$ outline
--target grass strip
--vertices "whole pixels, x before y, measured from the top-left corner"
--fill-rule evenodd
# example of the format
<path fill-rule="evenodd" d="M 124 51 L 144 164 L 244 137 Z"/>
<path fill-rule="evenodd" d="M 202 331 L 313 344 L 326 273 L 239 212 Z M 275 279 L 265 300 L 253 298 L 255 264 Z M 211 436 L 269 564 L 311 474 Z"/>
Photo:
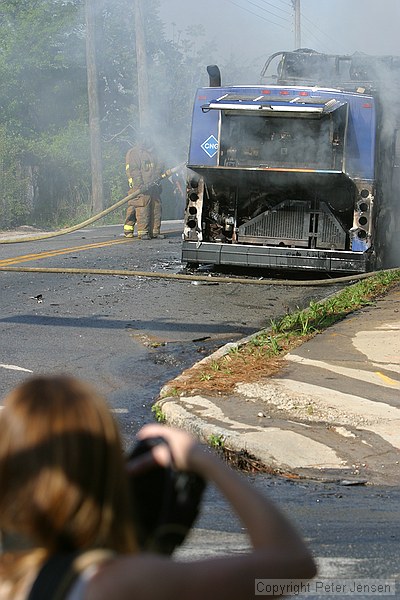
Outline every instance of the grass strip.
<path fill-rule="evenodd" d="M 308 307 L 285 315 L 278 320 L 271 320 L 269 328 L 262 331 L 245 344 L 236 346 L 225 355 L 189 369 L 180 380 L 174 380 L 174 395 L 207 394 L 212 395 L 232 392 L 237 383 L 245 381 L 250 382 L 276 374 L 282 367 L 284 355 L 314 336 L 358 310 L 372 304 L 400 282 L 400 270 L 384 271 L 350 285 L 329 298 L 317 302 L 311 301 Z"/>

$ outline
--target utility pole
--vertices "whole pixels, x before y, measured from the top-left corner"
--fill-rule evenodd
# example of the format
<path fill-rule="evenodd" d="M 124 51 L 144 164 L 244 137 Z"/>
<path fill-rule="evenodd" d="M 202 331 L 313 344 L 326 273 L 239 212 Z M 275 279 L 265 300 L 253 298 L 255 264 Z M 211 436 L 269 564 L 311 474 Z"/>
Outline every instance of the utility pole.
<path fill-rule="evenodd" d="M 135 36 L 136 50 L 137 72 L 138 97 L 139 119 L 139 123 L 140 127 L 148 126 L 150 121 L 149 114 L 149 87 L 148 80 L 147 59 L 142 7 L 142 0 L 135 0 Z"/>
<path fill-rule="evenodd" d="M 85 0 L 85 6 L 86 28 L 86 59 L 89 114 L 89 131 L 90 137 L 91 159 L 92 193 L 92 209 L 94 214 L 97 214 L 103 210 L 104 204 L 102 162 L 100 125 L 99 105 L 98 80 L 96 58 L 96 28 L 95 5 L 96 0 Z"/>
<path fill-rule="evenodd" d="M 292 0 L 292 2 L 294 10 L 294 15 L 295 43 L 295 49 L 301 48 L 301 22 L 300 17 L 301 11 L 300 0 Z"/>

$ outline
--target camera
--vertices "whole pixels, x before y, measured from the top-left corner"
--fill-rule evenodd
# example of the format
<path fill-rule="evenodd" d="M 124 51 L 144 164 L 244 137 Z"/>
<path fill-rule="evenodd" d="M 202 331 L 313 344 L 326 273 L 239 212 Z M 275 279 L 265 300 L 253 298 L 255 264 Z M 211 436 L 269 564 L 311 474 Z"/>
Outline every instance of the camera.
<path fill-rule="evenodd" d="M 171 455 L 171 464 L 167 467 L 161 466 L 151 460 L 147 461 L 147 467 L 129 476 L 130 495 L 134 521 L 140 549 L 170 556 L 178 546 L 182 544 L 190 530 L 199 512 L 206 483 L 204 479 L 195 473 L 179 471 L 174 467 Z M 169 445 L 163 437 L 156 437 L 139 441 L 133 448 L 127 457 L 128 462 L 134 464 L 135 459 L 147 454 L 158 444 Z"/>

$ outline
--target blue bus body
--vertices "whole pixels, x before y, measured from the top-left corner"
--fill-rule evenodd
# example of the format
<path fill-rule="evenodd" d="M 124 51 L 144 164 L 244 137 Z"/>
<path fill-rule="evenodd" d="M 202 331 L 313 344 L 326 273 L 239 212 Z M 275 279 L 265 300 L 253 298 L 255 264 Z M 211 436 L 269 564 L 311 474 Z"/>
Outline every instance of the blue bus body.
<path fill-rule="evenodd" d="M 197 91 L 194 103 L 188 163 L 187 200 L 184 221 L 182 259 L 184 263 L 245 266 L 273 269 L 298 269 L 333 272 L 359 273 L 375 268 L 379 243 L 376 224 L 378 214 L 387 212 L 382 196 L 391 196 L 396 163 L 397 115 L 392 116 L 389 139 L 382 139 L 385 122 L 381 99 L 373 88 L 361 85 L 359 81 L 335 87 L 311 83 L 300 84 L 299 77 L 291 79 L 282 70 L 282 63 L 293 55 L 298 60 L 295 52 L 281 54 L 281 74 L 273 83 L 254 86 L 217 86 L 201 88 Z M 301 54 L 302 65 L 308 55 Z M 312 52 L 309 57 L 323 56 Z"/>

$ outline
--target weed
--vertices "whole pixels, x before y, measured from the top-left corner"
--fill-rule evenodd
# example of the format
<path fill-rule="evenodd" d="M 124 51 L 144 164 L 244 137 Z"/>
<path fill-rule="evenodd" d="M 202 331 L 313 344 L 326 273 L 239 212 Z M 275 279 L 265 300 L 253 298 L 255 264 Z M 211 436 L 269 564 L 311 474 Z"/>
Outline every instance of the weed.
<path fill-rule="evenodd" d="M 260 334 L 252 339 L 249 343 L 249 348 L 253 348 L 262 347 L 265 345 L 267 337 L 266 338 L 265 334 Z"/>
<path fill-rule="evenodd" d="M 271 319 L 270 320 L 270 329 L 271 333 L 275 335 L 279 333 L 279 321 L 278 321 Z"/>
<path fill-rule="evenodd" d="M 311 324 L 312 321 L 310 317 L 307 312 L 303 312 L 299 314 L 300 328 L 300 335 L 305 336 L 312 331 L 316 331 L 315 330 Z"/>
<path fill-rule="evenodd" d="M 232 356 L 238 356 L 240 353 L 240 349 L 238 345 L 231 347 L 228 354 Z"/>
<path fill-rule="evenodd" d="M 169 396 L 174 397 L 179 396 L 180 391 L 179 390 L 177 387 L 173 387 L 169 389 Z"/>
<path fill-rule="evenodd" d="M 211 434 L 208 440 L 209 445 L 213 448 L 219 449 L 224 448 L 225 442 L 225 437 L 221 434 Z"/>
<path fill-rule="evenodd" d="M 226 363 L 225 360 L 221 365 L 219 372 L 222 375 L 231 375 L 233 371 L 232 370 Z"/>
<path fill-rule="evenodd" d="M 170 387 L 172 388 L 167 387 L 160 397 L 160 399 L 162 399 L 170 397 L 176 397 L 180 395 L 180 391 L 182 391 L 177 387 Z"/>
<path fill-rule="evenodd" d="M 220 370 L 221 368 L 220 363 L 216 360 L 212 360 L 210 364 L 210 369 L 215 372 Z"/>
<path fill-rule="evenodd" d="M 151 409 L 151 411 L 153 414 L 156 421 L 160 423 L 165 423 L 166 419 L 165 415 L 162 410 L 160 406 L 158 404 L 154 404 Z"/>
<path fill-rule="evenodd" d="M 200 376 L 200 381 L 210 381 L 212 379 L 212 375 L 210 373 L 202 372 Z"/>

